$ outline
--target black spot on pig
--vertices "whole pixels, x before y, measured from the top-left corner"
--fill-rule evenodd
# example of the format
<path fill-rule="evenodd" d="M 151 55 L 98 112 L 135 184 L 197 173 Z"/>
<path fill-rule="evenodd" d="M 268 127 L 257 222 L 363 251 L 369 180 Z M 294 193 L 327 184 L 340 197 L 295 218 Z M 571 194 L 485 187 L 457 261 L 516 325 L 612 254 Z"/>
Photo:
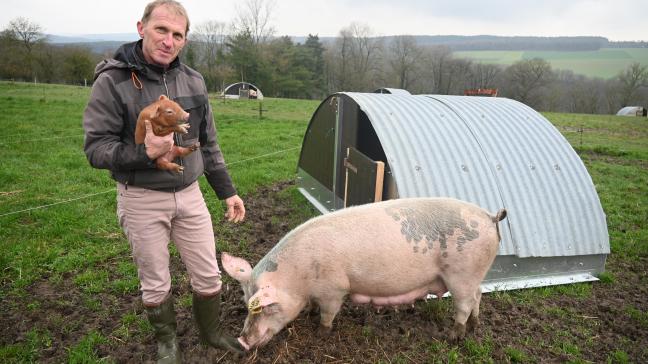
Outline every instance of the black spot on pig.
<path fill-rule="evenodd" d="M 261 271 L 264 272 L 276 272 L 277 270 L 277 262 L 271 259 L 264 259 L 258 263 L 261 265 Z"/>
<path fill-rule="evenodd" d="M 450 205 L 440 208 L 436 206 L 428 204 L 422 204 L 415 207 L 411 207 L 404 204 L 396 204 L 386 209 L 386 213 L 401 224 L 401 231 L 407 242 L 413 245 L 413 250 L 415 253 L 420 251 L 418 247 L 418 242 L 425 242 L 428 248 L 423 251 L 426 252 L 434 247 L 434 242 L 438 242 L 440 249 L 446 251 L 447 247 L 448 238 L 456 233 L 460 235 L 457 238 L 458 243 L 457 250 L 462 251 L 466 243 L 479 237 L 478 225 L 477 221 L 470 221 L 470 228 L 460 214 L 460 211 Z"/>

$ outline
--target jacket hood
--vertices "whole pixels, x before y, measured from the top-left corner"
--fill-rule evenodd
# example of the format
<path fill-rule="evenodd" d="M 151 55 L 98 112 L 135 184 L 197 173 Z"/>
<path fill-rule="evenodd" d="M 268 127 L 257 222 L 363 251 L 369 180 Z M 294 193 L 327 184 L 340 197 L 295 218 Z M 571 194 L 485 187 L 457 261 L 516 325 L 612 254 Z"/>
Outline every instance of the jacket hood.
<path fill-rule="evenodd" d="M 139 41 L 124 44 L 119 47 L 113 56 L 113 58 L 105 59 L 96 66 L 94 76 L 95 81 L 99 75 L 107 70 L 116 69 L 127 69 L 131 71 L 134 71 L 144 76 L 149 76 L 151 71 L 157 74 L 161 74 L 165 71 L 164 68 L 150 64 L 145 60 L 142 49 L 142 40 L 137 40 Z M 172 61 L 167 71 L 176 68 L 180 65 L 179 57 Z"/>

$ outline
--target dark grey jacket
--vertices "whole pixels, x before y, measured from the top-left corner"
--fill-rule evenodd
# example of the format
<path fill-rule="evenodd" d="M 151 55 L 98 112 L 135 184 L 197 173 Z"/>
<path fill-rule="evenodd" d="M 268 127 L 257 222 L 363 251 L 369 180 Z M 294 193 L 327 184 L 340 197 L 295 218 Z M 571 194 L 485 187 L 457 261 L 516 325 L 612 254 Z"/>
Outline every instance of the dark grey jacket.
<path fill-rule="evenodd" d="M 122 45 L 113 57 L 99 63 L 95 70 L 95 79 L 90 99 L 84 114 L 83 125 L 85 132 L 84 150 L 91 165 L 96 168 L 110 170 L 113 179 L 125 184 L 160 190 L 180 189 L 194 182 L 204 173 L 209 183 L 221 200 L 236 194 L 217 141 L 212 112 L 204 80 L 198 72 L 175 60 L 166 71 L 145 61 L 141 48 L 141 41 Z M 175 162 L 184 166 L 184 173 L 158 170 L 146 154 L 144 145 L 135 145 L 134 134 L 139 111 L 160 97 L 161 93 L 180 104 L 190 115 L 189 119 L 190 127 L 188 134 L 175 134 L 176 145 L 189 146 L 199 141 L 201 146 L 199 150 Z"/>

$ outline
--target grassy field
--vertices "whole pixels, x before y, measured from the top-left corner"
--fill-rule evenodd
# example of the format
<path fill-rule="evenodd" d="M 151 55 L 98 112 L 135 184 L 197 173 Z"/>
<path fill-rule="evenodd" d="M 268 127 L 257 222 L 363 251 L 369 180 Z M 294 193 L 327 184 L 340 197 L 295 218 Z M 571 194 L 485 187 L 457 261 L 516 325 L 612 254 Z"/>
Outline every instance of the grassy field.
<path fill-rule="evenodd" d="M 25 320 L 18 322 L 4 315 L 0 324 L 17 326 L 0 336 L 0 362 L 36 362 L 53 357 L 55 362 L 113 362 L 112 358 L 98 356 L 97 347 L 118 347 L 126 341 L 151 340 L 151 333 L 143 314 L 115 312 L 107 302 L 120 302 L 124 296 L 137 297 L 138 284 L 135 268 L 129 257 L 129 249 L 115 218 L 115 188 L 106 171 L 90 168 L 83 153 L 82 114 L 89 95 L 88 88 L 1 82 L 0 89 L 0 125 L 5 132 L 0 137 L 0 304 L 1 312 L 37 314 L 47 303 L 32 295 L 44 286 L 65 287 L 81 292 L 83 308 L 119 323 L 111 333 L 85 324 L 83 318 L 69 319 L 63 311 L 56 318 L 73 336 L 63 348 L 56 346 L 54 328 Z M 612 250 L 611 259 L 617 273 L 606 273 L 596 285 L 624 287 L 623 267 L 646 261 L 648 252 L 648 120 L 639 118 L 547 113 L 546 117 L 563 133 L 578 152 L 592 176 L 607 216 Z M 294 178 L 303 132 L 320 101 L 271 99 L 263 101 L 264 117 L 259 119 L 257 102 L 225 101 L 214 98 L 213 102 L 220 142 L 234 181 L 244 199 L 259 193 L 261 188 Z M 499 348 L 494 332 L 481 341 L 471 339 L 458 346 L 436 341 L 421 343 L 430 359 L 422 362 L 490 362 L 496 353 L 507 362 L 540 362 L 550 358 L 573 362 L 591 362 L 596 342 L 592 320 L 571 318 L 570 307 L 557 308 L 547 304 L 568 297 L 582 303 L 593 299 L 593 283 L 503 293 L 489 297 L 494 307 L 538 308 L 544 314 L 570 321 L 579 335 L 565 339 L 565 332 L 551 333 L 552 341 L 537 343 L 530 335 Z M 613 340 L 611 349 L 602 356 L 609 362 L 640 362 L 648 360 L 648 350 L 636 349 L 637 345 L 646 347 L 648 342 L 634 342 L 632 333 Z M 248 241 L 230 225 L 216 224 L 219 250 L 244 254 Z M 314 214 L 292 185 L 283 199 L 295 209 L 286 218 L 292 227 Z M 648 331 L 647 299 L 622 302 L 621 315 L 636 322 Z M 224 211 L 205 181 L 201 180 L 201 186 L 215 220 L 219 220 Z M 383 362 L 405 363 L 415 353 L 385 352 Z M 645 271 L 637 273 L 640 284 L 647 287 L 648 279 Z M 361 334 L 371 338 L 379 328 L 368 327 Z M 444 309 L 430 306 L 431 314 Z"/>
<path fill-rule="evenodd" d="M 597 77 L 607 79 L 613 77 L 633 63 L 638 62 L 644 65 L 648 65 L 648 49 L 632 48 L 604 48 L 597 51 L 568 52 L 548 51 L 460 51 L 453 53 L 458 57 L 471 59 L 478 62 L 499 64 L 506 66 L 523 59 L 542 58 L 549 62 L 554 70 L 569 70 L 590 77 Z"/>

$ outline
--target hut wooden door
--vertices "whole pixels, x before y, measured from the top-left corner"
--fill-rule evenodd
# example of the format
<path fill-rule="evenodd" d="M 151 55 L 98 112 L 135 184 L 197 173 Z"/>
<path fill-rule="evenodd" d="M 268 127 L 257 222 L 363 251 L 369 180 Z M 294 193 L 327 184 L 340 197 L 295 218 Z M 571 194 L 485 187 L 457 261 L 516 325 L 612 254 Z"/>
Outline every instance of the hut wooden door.
<path fill-rule="evenodd" d="M 380 161 L 374 161 L 353 147 L 347 149 L 344 161 L 345 173 L 344 207 L 382 201 L 384 171 L 384 162 Z"/>

